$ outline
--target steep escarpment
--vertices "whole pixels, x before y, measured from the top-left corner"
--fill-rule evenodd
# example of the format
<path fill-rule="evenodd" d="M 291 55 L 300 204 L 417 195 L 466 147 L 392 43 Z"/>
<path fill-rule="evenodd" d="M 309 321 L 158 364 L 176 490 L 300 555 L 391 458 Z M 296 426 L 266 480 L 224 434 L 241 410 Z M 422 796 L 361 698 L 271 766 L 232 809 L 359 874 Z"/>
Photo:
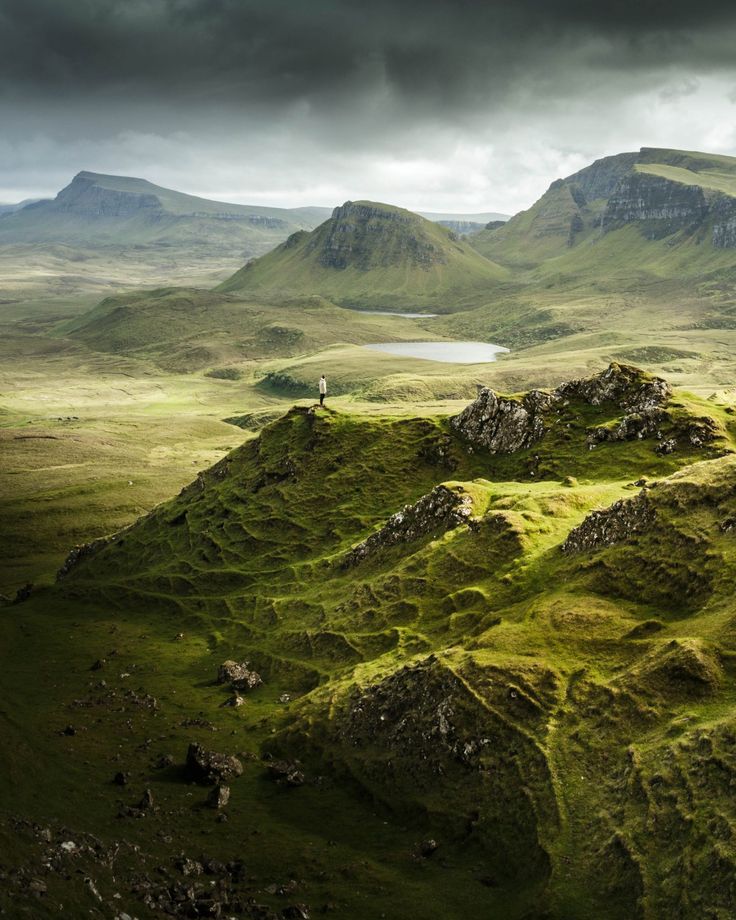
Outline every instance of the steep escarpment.
<path fill-rule="evenodd" d="M 734 246 L 734 222 L 736 218 L 736 158 L 653 148 L 643 148 L 637 153 L 626 153 L 602 159 L 564 179 L 554 181 L 548 190 L 529 210 L 522 212 L 500 227 L 473 236 L 473 245 L 489 258 L 520 267 L 532 266 L 559 256 L 583 243 L 592 244 L 586 262 L 606 261 L 620 231 L 633 226 L 644 239 L 654 242 L 669 238 L 672 246 L 692 241 L 718 250 Z M 659 254 L 643 249 L 633 255 L 635 262 L 655 261 Z"/>

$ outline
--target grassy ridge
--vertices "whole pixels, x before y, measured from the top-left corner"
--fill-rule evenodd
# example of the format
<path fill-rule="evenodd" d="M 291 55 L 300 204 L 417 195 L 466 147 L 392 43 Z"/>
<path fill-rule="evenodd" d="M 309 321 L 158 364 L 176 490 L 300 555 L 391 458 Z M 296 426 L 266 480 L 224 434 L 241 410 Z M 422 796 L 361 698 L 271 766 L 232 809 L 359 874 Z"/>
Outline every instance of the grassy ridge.
<path fill-rule="evenodd" d="M 89 827 L 101 827 L 117 798 L 105 785 L 107 739 L 129 719 L 124 764 L 153 789 L 162 813 L 124 832 L 145 849 L 163 820 L 181 850 L 197 837 L 204 818 L 184 802 L 177 774 L 150 772 L 151 751 L 134 752 L 138 739 L 155 733 L 179 753 L 192 736 L 224 751 L 235 745 L 303 759 L 307 775 L 331 778 L 287 793 L 264 785 L 257 761 L 234 784 L 229 823 L 207 838 L 207 847 L 221 857 L 237 845 L 261 877 L 278 879 L 295 860 L 300 864 L 300 898 L 314 906 L 330 899 L 348 916 L 428 917 L 478 915 L 629 918 L 682 908 L 685 889 L 668 886 L 670 844 L 688 855 L 687 902 L 704 911 L 729 903 L 726 850 L 721 874 L 708 872 L 701 836 L 716 813 L 731 826 L 731 802 L 716 781 L 701 773 L 702 795 L 687 799 L 686 780 L 672 779 L 673 799 L 656 797 L 661 766 L 693 776 L 695 755 L 732 770 L 728 705 L 733 693 L 730 659 L 732 538 L 718 526 L 736 511 L 733 459 L 716 456 L 731 445 L 731 415 L 712 406 L 720 434 L 712 448 L 658 456 L 650 439 L 586 447 L 586 431 L 621 416 L 614 405 L 591 406 L 574 400 L 563 407 L 538 445 L 509 456 L 470 452 L 441 417 L 375 417 L 300 408 L 274 423 L 78 568 L 56 590 L 24 605 L 23 617 L 40 651 L 50 639 L 43 625 L 49 616 L 85 625 L 60 690 L 45 704 L 35 690 L 20 701 L 20 659 L 2 676 L 17 712 L 61 723 L 112 623 L 121 655 L 108 674 L 114 687 L 126 685 L 116 674 L 135 665 L 135 685 L 160 699 L 155 731 L 146 713 L 76 711 L 77 737 L 40 741 L 51 757 L 94 764 Z M 473 526 L 423 531 L 414 539 L 385 547 L 354 568 L 343 568 L 344 553 L 382 527 L 393 513 L 443 481 L 472 498 Z M 656 525 L 622 544 L 575 556 L 562 553 L 559 546 L 590 510 L 638 493 L 632 482 L 644 474 L 651 482 Z M 224 692 L 211 683 L 217 661 L 246 656 L 266 679 L 238 711 L 218 710 Z M 703 403 L 679 393 L 662 434 L 703 414 Z M 60 794 L 39 776 L 34 801 L 21 803 L 30 815 Z M 438 861 L 411 857 L 417 839 L 438 839 Z M 197 713 L 221 729 L 219 735 L 178 725 Z M 73 812 L 78 766 L 61 783 Z M 346 877 L 341 868 L 351 851 L 365 854 Z M 263 835 L 253 847 L 245 830 L 255 822 Z M 652 821 L 664 822 L 654 843 L 645 828 Z M 17 642 L 13 617 L 5 623 L 7 641 Z M 697 747 L 704 732 L 718 753 Z M 679 809 L 690 824 L 673 821 Z"/>

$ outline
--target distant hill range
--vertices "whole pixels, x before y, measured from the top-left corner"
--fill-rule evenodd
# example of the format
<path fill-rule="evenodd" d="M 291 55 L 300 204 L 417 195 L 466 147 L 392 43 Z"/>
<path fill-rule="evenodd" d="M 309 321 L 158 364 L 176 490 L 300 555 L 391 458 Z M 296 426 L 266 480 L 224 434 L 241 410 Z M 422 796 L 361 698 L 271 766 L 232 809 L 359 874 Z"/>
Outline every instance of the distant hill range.
<path fill-rule="evenodd" d="M 398 309 L 422 307 L 440 310 L 457 309 L 468 297 L 504 278 L 506 271 L 480 255 L 454 232 L 412 212 L 386 204 L 367 201 L 349 201 L 334 210 L 331 217 L 310 233 L 305 231 L 295 233 L 268 255 L 249 263 L 219 287 L 222 292 L 236 291 L 269 296 L 292 296 L 296 294 L 317 294 L 341 305 Z"/>
<path fill-rule="evenodd" d="M 22 209 L 41 200 L 42 199 L 25 199 L 16 203 L 0 203 L 0 216 L 7 214 L 13 213 Z"/>
<path fill-rule="evenodd" d="M 311 230 L 331 216 L 331 208 L 320 207 L 283 208 L 236 204 L 206 199 L 165 188 L 139 178 L 107 175 L 82 170 L 54 199 L 27 200 L 16 204 L 0 204 L 0 244 L 37 243 L 62 243 L 74 246 L 162 246 L 213 245 L 241 255 L 261 255 L 298 230 Z M 499 219 L 499 215 L 489 212 L 476 214 L 431 214 L 430 219 L 445 223 L 460 234 L 482 229 L 489 220 Z"/>
<path fill-rule="evenodd" d="M 265 252 L 296 230 L 313 228 L 329 215 L 329 210 L 315 207 L 288 209 L 233 204 L 196 197 L 161 187 L 142 179 L 81 172 L 52 200 L 42 200 L 31 203 L 0 216 L 0 244 L 27 243 L 61 243 L 84 246 L 129 245 L 176 247 L 191 245 L 213 246 L 242 254 L 257 254 Z"/>
<path fill-rule="evenodd" d="M 701 271 L 707 259 L 720 264 L 733 258 L 718 258 L 718 252 L 736 248 L 736 157 L 646 147 L 638 151 L 606 157 L 564 179 L 557 179 L 533 206 L 493 229 L 486 229 L 473 237 L 473 245 L 484 255 L 518 269 L 556 259 L 579 267 L 583 259 L 592 266 L 616 256 L 626 245 L 624 238 L 632 244 L 627 256 L 629 264 L 645 265 L 665 259 L 671 271 Z M 688 249 L 689 266 L 681 262 L 683 248 Z M 570 250 L 582 250 L 571 257 Z M 645 241 L 662 245 L 646 246 Z"/>

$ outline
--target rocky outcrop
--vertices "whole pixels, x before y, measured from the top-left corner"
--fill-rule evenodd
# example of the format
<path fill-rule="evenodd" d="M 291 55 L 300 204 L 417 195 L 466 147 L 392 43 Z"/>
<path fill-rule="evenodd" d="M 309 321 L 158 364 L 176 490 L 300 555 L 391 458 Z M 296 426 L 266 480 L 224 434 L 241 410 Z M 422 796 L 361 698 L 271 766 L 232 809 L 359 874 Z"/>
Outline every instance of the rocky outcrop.
<path fill-rule="evenodd" d="M 424 268 L 447 262 L 447 257 L 440 247 L 434 245 L 421 226 L 422 219 L 407 211 L 363 202 L 356 203 L 349 201 L 334 210 L 331 220 L 324 225 L 325 232 L 315 235 L 307 251 L 317 251 L 319 264 L 324 267 L 336 269 L 356 268 L 362 270 L 405 263 Z"/>
<path fill-rule="evenodd" d="M 555 396 L 564 399 L 578 399 L 595 406 L 611 401 L 619 408 L 632 413 L 642 413 L 665 406 L 673 394 L 670 385 L 662 378 L 650 376 L 636 367 L 612 362 L 605 371 L 592 377 L 573 380 L 562 385 L 555 391 Z"/>
<path fill-rule="evenodd" d="M 407 505 L 388 519 L 381 529 L 359 544 L 347 553 L 342 562 L 343 569 L 357 565 L 385 548 L 402 543 L 410 543 L 430 534 L 438 535 L 468 522 L 472 511 L 472 498 L 459 487 L 451 488 L 440 484 L 412 505 Z"/>
<path fill-rule="evenodd" d="M 671 232 L 680 228 L 700 224 L 708 214 L 709 208 L 703 189 L 696 185 L 688 185 L 643 172 L 632 172 L 621 180 L 609 198 L 601 222 L 604 230 L 614 229 L 623 223 L 649 221 L 664 222 L 663 232 Z M 645 235 L 660 236 L 659 232 Z"/>
<path fill-rule="evenodd" d="M 414 808 L 442 825 L 443 836 L 457 836 L 484 846 L 495 872 L 547 875 L 549 861 L 539 842 L 538 824 L 557 822 L 557 810 L 542 740 L 546 734 L 550 707 L 556 698 L 557 684 L 554 674 L 543 667 L 482 668 L 470 662 L 460 671 L 432 655 L 403 667 L 369 685 L 353 687 L 334 709 L 332 757 L 338 756 L 348 762 L 351 777 L 366 783 L 374 796 L 378 789 L 404 811 Z M 452 799 L 436 795 L 439 786 L 456 790 Z M 480 806 L 483 810 L 482 833 L 478 834 Z"/>
<path fill-rule="evenodd" d="M 639 154 L 635 152 L 630 152 L 602 158 L 564 180 L 567 184 L 580 190 L 588 201 L 599 199 L 608 198 L 621 180 L 633 167 L 639 158 Z"/>
<path fill-rule="evenodd" d="M 56 580 L 57 582 L 62 580 L 83 561 L 97 554 L 100 550 L 118 540 L 125 531 L 121 531 L 114 534 L 110 535 L 73 547 L 68 554 L 64 562 L 56 574 Z"/>
<path fill-rule="evenodd" d="M 475 400 L 459 415 L 450 420 L 451 427 L 472 444 L 485 448 L 492 453 L 510 453 L 529 446 L 541 439 L 545 431 L 544 413 L 551 408 L 555 400 L 554 395 L 534 390 L 520 398 L 502 397 L 489 388 L 483 388 Z"/>
<path fill-rule="evenodd" d="M 653 437 L 661 439 L 661 425 L 668 420 L 668 414 L 664 410 L 653 408 L 623 416 L 614 426 L 603 426 L 591 429 L 588 433 L 587 439 L 589 446 L 606 441 L 628 441 Z"/>
<path fill-rule="evenodd" d="M 642 532 L 655 521 L 655 511 L 649 498 L 647 489 L 643 489 L 636 497 L 629 499 L 621 499 L 606 509 L 591 512 L 580 525 L 571 531 L 561 547 L 563 552 L 570 555 L 609 547 L 623 542 L 630 538 L 632 534 Z"/>
<path fill-rule="evenodd" d="M 593 434 L 593 440 L 618 440 L 644 436 L 655 429 L 662 417 L 660 410 L 671 398 L 671 388 L 664 379 L 649 376 L 635 367 L 613 363 L 605 371 L 591 377 L 573 380 L 563 384 L 551 393 L 534 390 L 520 397 L 502 397 L 489 388 L 482 389 L 476 399 L 459 415 L 450 420 L 451 427 L 469 442 L 493 453 L 511 453 L 531 446 L 542 438 L 546 429 L 546 419 L 551 410 L 560 409 L 572 400 L 579 400 L 595 406 L 611 403 L 628 413 L 639 414 L 640 418 L 622 419 L 620 429 L 599 429 L 601 435 Z"/>

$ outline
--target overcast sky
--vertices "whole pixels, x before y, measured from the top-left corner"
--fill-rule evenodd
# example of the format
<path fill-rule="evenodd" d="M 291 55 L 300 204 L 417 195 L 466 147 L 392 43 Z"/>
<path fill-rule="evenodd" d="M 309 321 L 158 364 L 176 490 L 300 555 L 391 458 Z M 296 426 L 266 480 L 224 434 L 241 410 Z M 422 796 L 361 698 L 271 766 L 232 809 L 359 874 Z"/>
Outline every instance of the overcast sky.
<path fill-rule="evenodd" d="M 291 0 L 0 0 L 0 202 L 54 194 L 81 169 L 138 176 L 191 193 L 245 203 L 331 206 L 346 199 L 371 198 L 421 210 L 514 212 L 532 203 L 554 178 L 569 174 L 601 156 L 649 145 L 736 154 L 736 6 L 731 2 L 658 0 Z"/>

